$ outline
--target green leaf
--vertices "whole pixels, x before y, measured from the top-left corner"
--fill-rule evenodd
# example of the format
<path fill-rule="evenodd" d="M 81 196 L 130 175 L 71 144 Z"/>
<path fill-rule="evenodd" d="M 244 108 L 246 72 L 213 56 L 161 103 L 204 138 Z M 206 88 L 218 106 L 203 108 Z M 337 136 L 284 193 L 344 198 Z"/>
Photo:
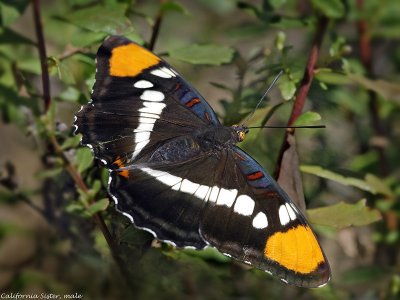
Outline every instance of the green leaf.
<path fill-rule="evenodd" d="M 284 32 L 283 31 L 279 31 L 276 36 L 274 43 L 276 48 L 280 51 L 282 51 L 283 50 L 285 46 L 286 36 Z"/>
<path fill-rule="evenodd" d="M 326 16 L 330 18 L 334 18 L 334 19 L 343 17 L 345 12 L 345 8 L 343 4 L 340 0 L 313 0 L 311 1 L 314 7 L 321 12 Z"/>
<path fill-rule="evenodd" d="M 284 100 L 288 100 L 292 99 L 295 94 L 296 90 L 296 86 L 294 82 L 290 80 L 286 80 L 288 81 L 283 81 L 278 84 L 280 85 L 278 85 L 281 92 L 282 97 Z"/>
<path fill-rule="evenodd" d="M 16 21 L 21 15 L 23 11 L 28 3 L 29 2 L 25 0 L 23 1 L 19 0 L 9 1 L 5 1 L 3 0 L 0 4 L 0 16 L 1 24 L 2 26 L 6 26 L 10 25 Z"/>
<path fill-rule="evenodd" d="M 71 148 L 75 148 L 79 145 L 81 138 L 81 136 L 79 135 L 75 135 L 71 137 L 70 137 L 65 140 L 61 146 L 61 149 L 64 150 Z"/>
<path fill-rule="evenodd" d="M 37 173 L 38 178 L 53 178 L 58 175 L 63 171 L 63 168 L 61 167 L 57 167 L 57 168 L 42 170 Z"/>
<path fill-rule="evenodd" d="M 328 84 L 343 85 L 350 84 L 351 82 L 346 74 L 340 73 L 335 72 L 330 69 L 326 68 L 322 68 L 315 71 L 315 78 L 320 81 Z"/>
<path fill-rule="evenodd" d="M 276 9 L 277 8 L 281 7 L 282 6 L 287 3 L 287 0 L 270 0 L 268 1 L 271 6 Z"/>
<path fill-rule="evenodd" d="M 80 213 L 84 211 L 84 206 L 82 202 L 72 202 L 74 203 L 70 203 L 65 207 L 65 211 L 69 213 L 73 213 L 77 212 Z"/>
<path fill-rule="evenodd" d="M 111 35 L 120 34 L 124 34 L 134 31 L 133 26 L 131 22 L 125 15 L 127 7 L 125 4 L 114 4 L 112 8 L 99 5 L 87 8 L 81 9 L 67 15 L 66 17 L 64 16 L 58 17 L 62 20 L 68 21 L 72 24 L 85 29 L 95 32 L 103 32 Z"/>
<path fill-rule="evenodd" d="M 34 45 L 35 43 L 31 40 L 28 38 L 9 28 L 0 28 L 0 44 L 10 44 L 14 45 L 19 44 L 23 44 Z"/>
<path fill-rule="evenodd" d="M 309 125 L 316 122 L 320 121 L 322 119 L 320 115 L 318 113 L 309 111 L 308 112 L 304 112 L 304 113 L 300 115 L 294 123 L 294 125 L 298 126 Z"/>
<path fill-rule="evenodd" d="M 90 216 L 92 216 L 97 213 L 102 211 L 106 210 L 109 205 L 109 200 L 108 198 L 104 198 L 97 201 L 89 206 L 86 211 Z"/>
<path fill-rule="evenodd" d="M 394 197 L 393 193 L 390 189 L 385 182 L 376 176 L 372 174 L 367 174 L 365 177 L 366 182 L 375 189 L 376 193 L 377 193 L 388 196 L 389 197 Z"/>
<path fill-rule="evenodd" d="M 233 59 L 235 53 L 234 49 L 226 46 L 210 45 L 191 45 L 186 47 L 169 51 L 169 55 L 173 58 L 186 62 L 193 64 L 218 65 L 226 63 L 230 63 Z"/>
<path fill-rule="evenodd" d="M 226 263 L 232 260 L 228 257 L 224 255 L 217 250 L 213 248 L 205 248 L 204 250 L 184 249 L 182 251 L 183 253 L 193 257 L 198 257 L 203 259 L 204 260 L 212 261 L 216 261 L 220 263 Z"/>
<path fill-rule="evenodd" d="M 363 199 L 354 204 L 350 204 L 342 202 L 331 206 L 307 210 L 307 214 L 309 218 L 310 222 L 319 225 L 328 226 L 340 229 L 352 226 L 363 226 L 381 220 L 381 216 L 379 212 L 366 206 L 366 201 L 367 200 Z"/>
<path fill-rule="evenodd" d="M 324 169 L 319 166 L 311 165 L 300 165 L 300 170 L 305 173 L 313 174 L 318 176 L 324 178 L 340 183 L 347 186 L 353 186 L 365 191 L 375 194 L 377 193 L 376 189 L 371 184 L 364 180 L 352 177 L 346 177 L 342 175 L 333 172 L 329 170 Z"/>
<path fill-rule="evenodd" d="M 350 162 L 349 167 L 352 170 L 359 171 L 369 167 L 378 162 L 379 158 L 378 153 L 374 150 L 361 154 L 352 156 L 352 161 Z"/>
<path fill-rule="evenodd" d="M 68 86 L 64 91 L 59 94 L 57 98 L 58 98 L 63 101 L 70 102 L 78 102 L 82 94 L 81 93 L 79 90 L 71 86 Z"/>
<path fill-rule="evenodd" d="M 185 7 L 180 3 L 172 1 L 167 1 L 169 2 L 162 2 L 160 9 L 162 12 L 166 12 L 173 11 L 178 12 L 185 15 L 189 15 L 189 13 Z"/>
<path fill-rule="evenodd" d="M 384 98 L 388 100 L 392 100 L 398 104 L 400 104 L 400 84 L 390 82 L 383 80 L 372 80 L 358 74 L 348 74 L 348 78 L 352 81 L 357 83 L 367 89 L 375 92 L 380 95 Z"/>
<path fill-rule="evenodd" d="M 88 147 L 84 147 L 79 149 L 76 151 L 76 159 L 78 171 L 81 173 L 90 167 L 93 161 L 93 156 L 91 151 Z"/>

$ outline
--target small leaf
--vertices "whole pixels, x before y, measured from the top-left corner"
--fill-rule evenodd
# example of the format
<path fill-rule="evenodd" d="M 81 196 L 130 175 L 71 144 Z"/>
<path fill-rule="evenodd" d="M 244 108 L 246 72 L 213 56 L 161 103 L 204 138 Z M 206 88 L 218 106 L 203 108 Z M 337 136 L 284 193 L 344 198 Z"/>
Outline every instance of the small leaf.
<path fill-rule="evenodd" d="M 358 74 L 348 74 L 348 78 L 353 81 L 361 85 L 365 88 L 369 90 L 373 91 L 380 95 L 384 98 L 388 100 L 392 100 L 398 104 L 400 104 L 400 84 L 398 84 L 382 80 L 372 80 Z"/>
<path fill-rule="evenodd" d="M 320 115 L 318 113 L 309 111 L 307 112 L 305 112 L 299 116 L 293 125 L 300 126 L 309 125 L 316 122 L 320 121 L 322 119 Z"/>
<path fill-rule="evenodd" d="M 100 5 L 95 6 L 78 10 L 66 16 L 58 17 L 62 20 L 67 21 L 76 26 L 95 32 L 103 32 L 112 35 L 124 33 L 125 34 L 134 30 L 131 22 L 125 15 L 127 7 L 125 4 L 116 4 L 112 5 L 112 9 L 109 7 L 100 6 Z"/>
<path fill-rule="evenodd" d="M 65 207 L 65 211 L 70 213 L 74 213 L 76 212 L 80 213 L 85 210 L 82 202 L 74 202 L 69 204 Z"/>
<path fill-rule="evenodd" d="M 375 188 L 370 184 L 364 180 L 352 177 L 346 177 L 342 175 L 333 172 L 329 170 L 324 169 L 319 166 L 308 165 L 304 165 L 299 168 L 303 172 L 316 175 L 323 178 L 329 179 L 347 186 L 353 186 L 365 191 L 369 192 L 373 194 L 377 194 Z"/>
<path fill-rule="evenodd" d="M 38 178 L 52 178 L 60 174 L 63 170 L 63 168 L 62 167 L 59 167 L 55 168 L 46 170 L 42 170 L 37 173 Z"/>
<path fill-rule="evenodd" d="M 75 136 L 73 136 L 66 139 L 61 146 L 61 149 L 64 150 L 71 148 L 75 148 L 79 145 L 81 138 L 80 134 Z"/>
<path fill-rule="evenodd" d="M 345 12 L 345 8 L 343 4 L 340 0 L 327 0 L 329 1 L 323 0 L 311 0 L 312 3 L 315 8 L 320 11 L 326 16 L 330 18 L 341 18 L 343 17 Z"/>
<path fill-rule="evenodd" d="M 78 102 L 79 98 L 80 100 L 81 93 L 79 90 L 71 86 L 68 86 L 65 90 L 58 95 L 58 98 L 64 101 L 71 102 Z"/>
<path fill-rule="evenodd" d="M 320 81 L 328 84 L 343 85 L 350 84 L 351 82 L 346 74 L 335 72 L 333 70 L 326 68 L 321 68 L 317 70 L 315 70 L 315 78 Z"/>
<path fill-rule="evenodd" d="M 194 64 L 219 65 L 226 63 L 230 63 L 234 56 L 235 50 L 232 48 L 224 46 L 212 45 L 192 45 L 186 47 L 169 51 L 169 55 L 173 58 L 186 62 Z"/>
<path fill-rule="evenodd" d="M 366 182 L 372 186 L 375 189 L 376 193 L 377 193 L 391 197 L 394 197 L 393 193 L 383 180 L 372 174 L 367 174 L 365 177 Z"/>
<path fill-rule="evenodd" d="M 232 260 L 228 257 L 224 255 L 217 250 L 213 248 L 206 248 L 203 250 L 186 249 L 182 250 L 183 253 L 193 257 L 198 257 L 208 261 L 215 261 L 221 263 L 226 263 Z"/>
<path fill-rule="evenodd" d="M 124 243 L 130 245 L 142 245 L 152 240 L 153 240 L 153 235 L 149 234 L 147 231 L 141 230 L 138 229 L 133 226 L 127 226 L 129 227 L 125 228 L 119 236 L 118 242 L 120 243 Z"/>
<path fill-rule="evenodd" d="M 93 156 L 91 150 L 87 147 L 83 147 L 85 148 L 81 148 L 76 151 L 76 159 L 78 171 L 81 173 L 90 167 L 93 161 Z"/>
<path fill-rule="evenodd" d="M 282 51 L 283 50 L 285 46 L 286 36 L 284 32 L 283 31 L 279 31 L 277 34 L 277 35 L 274 42 L 276 48 L 280 51 Z"/>
<path fill-rule="evenodd" d="M 0 44 L 10 44 L 14 45 L 19 44 L 23 44 L 34 45 L 35 43 L 31 40 L 28 38 L 9 28 L 0 28 Z"/>
<path fill-rule="evenodd" d="M 0 18 L 1 24 L 2 26 L 6 26 L 10 25 L 14 22 L 21 16 L 21 12 L 15 7 L 12 6 L 12 5 L 4 3 L 0 3 Z"/>
<path fill-rule="evenodd" d="M 292 99 L 295 94 L 296 90 L 296 86 L 294 82 L 290 80 L 285 81 L 281 82 L 278 85 L 281 92 L 282 97 L 284 100 L 288 100 Z"/>
<path fill-rule="evenodd" d="M 358 202 L 354 204 L 350 204 L 342 202 L 331 206 L 307 210 L 307 214 L 309 218 L 310 222 L 319 225 L 328 226 L 340 229 L 352 226 L 360 226 L 367 225 L 374 222 L 381 220 L 381 216 L 379 212 L 366 206 L 366 201 L 367 200 L 363 199 Z"/>
<path fill-rule="evenodd" d="M 189 15 L 189 13 L 185 7 L 181 4 L 177 2 L 169 1 L 167 2 L 162 2 L 160 9 L 162 12 L 173 11 L 178 12 L 185 15 Z"/>
<path fill-rule="evenodd" d="M 108 198 L 104 198 L 97 201 L 89 206 L 86 211 L 90 216 L 92 216 L 98 212 L 106 210 L 109 205 L 109 200 Z"/>

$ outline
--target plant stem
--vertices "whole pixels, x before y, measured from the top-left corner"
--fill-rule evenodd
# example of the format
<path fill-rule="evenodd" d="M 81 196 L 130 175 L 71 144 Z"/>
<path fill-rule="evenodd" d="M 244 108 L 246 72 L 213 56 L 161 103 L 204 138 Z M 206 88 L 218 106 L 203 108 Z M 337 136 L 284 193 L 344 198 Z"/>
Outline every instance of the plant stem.
<path fill-rule="evenodd" d="M 359 19 L 356 23 L 359 37 L 359 51 L 360 59 L 366 70 L 369 78 L 375 78 L 373 71 L 373 52 L 370 32 L 367 21 L 363 19 Z M 370 90 L 368 91 L 369 103 L 368 108 L 374 135 L 384 137 L 386 136 L 379 114 L 379 105 L 377 95 L 374 91 Z M 386 263 L 390 265 L 396 265 L 397 261 L 397 252 L 395 248 L 382 243 L 377 245 L 377 249 L 375 255 L 375 263 L 382 263 L 382 256 L 386 259 Z M 396 214 L 392 211 L 383 212 L 383 218 L 386 224 L 387 231 L 395 232 L 398 228 L 399 223 Z M 382 175 L 387 175 L 389 172 L 389 167 L 388 160 L 383 147 L 377 146 L 374 148 L 377 150 L 379 157 L 379 170 Z M 364 0 L 357 0 L 356 4 L 359 12 L 363 11 L 364 5 Z M 385 200 L 392 202 L 394 199 L 389 198 Z M 373 205 L 376 203 L 370 203 Z"/>
<path fill-rule="evenodd" d="M 35 29 L 37 40 L 37 45 L 39 53 L 41 66 L 42 80 L 43 97 L 44 103 L 44 113 L 46 113 L 51 105 L 50 86 L 48 69 L 46 49 L 44 40 L 43 29 L 41 18 L 40 9 L 40 0 L 33 0 L 33 17 Z"/>
<path fill-rule="evenodd" d="M 33 0 L 33 14 L 35 25 L 35 29 L 38 42 L 37 44 L 42 70 L 43 98 L 45 106 L 44 111 L 44 115 L 48 110 L 51 103 L 51 95 L 49 81 L 49 74 L 47 64 L 47 60 L 43 30 L 40 13 L 40 5 L 39 0 Z M 73 179 L 75 183 L 80 189 L 86 193 L 90 191 L 89 190 L 79 173 L 69 160 L 65 155 L 61 147 L 54 136 L 50 132 L 49 137 L 49 142 L 52 146 L 56 155 L 58 155 L 63 161 L 67 171 Z M 105 238 L 110 249 L 113 257 L 120 268 L 123 275 L 126 274 L 123 263 L 118 254 L 116 246 L 103 218 L 100 213 L 95 213 L 93 218 Z M 93 198 L 88 205 L 94 202 Z"/>
<path fill-rule="evenodd" d="M 329 19 L 323 16 L 318 19 L 316 30 L 306 66 L 302 80 L 300 86 L 297 90 L 294 103 L 290 117 L 287 125 L 290 126 L 294 123 L 301 114 L 303 110 L 310 87 L 313 80 L 314 75 L 314 71 L 319 54 L 323 38 L 325 34 Z M 283 155 L 290 145 L 287 141 L 287 136 L 290 134 L 294 135 L 294 129 L 288 129 L 285 134 L 285 137 L 279 153 L 278 158 L 276 165 L 275 172 L 275 179 L 278 176 L 282 162 Z"/>
<path fill-rule="evenodd" d="M 152 33 L 148 47 L 149 50 L 153 51 L 158 37 L 162 21 L 163 17 L 163 12 L 160 7 L 160 9 L 157 15 L 154 25 L 152 29 Z M 164 0 L 160 0 L 160 5 L 161 5 L 165 2 Z"/>
<path fill-rule="evenodd" d="M 373 65 L 372 61 L 373 57 L 372 52 L 373 54 L 370 32 L 368 26 L 367 21 L 363 19 L 359 19 L 357 22 L 357 27 L 359 38 L 359 49 L 360 59 L 366 70 L 369 78 L 374 79 L 375 77 L 373 73 Z M 383 128 L 382 122 L 379 116 L 379 107 L 377 97 L 377 95 L 374 91 L 370 90 L 368 91 L 369 103 L 369 113 L 373 130 L 376 136 L 386 136 Z M 376 147 L 379 157 L 379 170 L 382 175 L 387 175 L 389 172 L 388 161 L 383 147 Z M 357 0 L 357 9 L 361 12 L 364 6 L 364 0 Z"/>

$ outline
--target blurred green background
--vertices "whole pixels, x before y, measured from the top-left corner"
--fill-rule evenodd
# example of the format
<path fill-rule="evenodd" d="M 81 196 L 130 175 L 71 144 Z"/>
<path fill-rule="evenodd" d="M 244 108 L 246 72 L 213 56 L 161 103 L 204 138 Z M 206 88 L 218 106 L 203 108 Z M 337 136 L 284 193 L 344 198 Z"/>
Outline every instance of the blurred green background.
<path fill-rule="evenodd" d="M 80 295 L 85 299 L 400 299 L 400 229 L 399 225 L 400 99 L 400 6 L 398 0 L 309 0 L 210 1 L 59 0 L 55 1 L 0 0 L 0 289 L 2 293 Z M 124 35 L 154 50 L 179 71 L 208 100 L 225 124 L 236 124 L 250 113 L 278 71 L 284 70 L 282 77 L 252 118 L 250 125 L 286 125 L 288 121 L 312 49 L 320 50 L 307 100 L 297 124 L 325 124 L 327 129 L 304 129 L 295 131 L 300 166 L 293 166 L 293 172 L 301 171 L 309 220 L 317 233 L 332 268 L 332 281 L 323 288 L 309 290 L 286 285 L 267 274 L 231 260 L 211 249 L 205 251 L 177 250 L 153 240 L 148 233 L 137 230 L 109 204 L 107 193 L 108 172 L 93 160 L 90 150 L 79 146 L 80 137 L 73 136 L 72 124 L 74 113 L 89 100 L 95 72 L 95 54 L 103 39 L 110 34 Z M 252 130 L 241 145 L 273 175 L 285 132 L 278 129 Z M 51 102 L 48 111 L 44 105 L 37 32 L 43 30 Z M 103 219 L 111 235 L 109 239 L 114 246 L 110 248 L 99 225 Z M 42 28 L 34 25 L 34 6 L 41 15 Z M 323 42 L 319 49 L 316 34 Z"/>

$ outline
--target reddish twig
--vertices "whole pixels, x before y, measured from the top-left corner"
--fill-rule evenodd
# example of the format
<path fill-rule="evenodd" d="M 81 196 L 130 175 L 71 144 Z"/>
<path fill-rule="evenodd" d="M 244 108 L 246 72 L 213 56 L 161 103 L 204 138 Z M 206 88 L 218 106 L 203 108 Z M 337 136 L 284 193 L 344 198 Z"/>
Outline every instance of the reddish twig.
<path fill-rule="evenodd" d="M 47 60 L 43 30 L 40 13 L 40 5 L 39 0 L 33 0 L 33 14 L 35 22 L 35 29 L 38 40 L 37 46 L 39 51 L 40 60 L 42 69 L 43 98 L 45 105 L 45 113 L 47 112 L 51 103 L 51 95 L 49 81 L 49 74 L 47 66 Z M 56 155 L 58 155 L 63 161 L 67 171 L 73 179 L 75 183 L 80 189 L 86 193 L 88 193 L 89 189 L 76 169 L 65 155 L 61 147 L 55 137 L 50 132 L 49 137 L 49 141 L 53 148 Z M 94 221 L 100 229 L 107 242 L 113 256 L 120 268 L 124 276 L 125 274 L 122 261 L 117 253 L 117 248 L 102 216 L 98 213 L 93 215 Z M 88 207 L 91 203 L 95 203 L 93 199 L 87 204 Z"/>
<path fill-rule="evenodd" d="M 289 126 L 293 125 L 293 124 L 301 114 L 303 110 L 306 100 L 314 75 L 314 71 L 319 54 L 322 42 L 329 20 L 324 16 L 319 18 L 311 49 L 309 55 L 304 74 L 299 88 L 296 93 L 294 104 L 292 110 L 291 115 L 287 124 Z M 285 134 L 285 138 L 280 150 L 275 170 L 275 178 L 277 178 L 279 174 L 281 164 L 284 153 L 290 146 L 287 141 L 287 134 L 294 134 L 294 129 L 288 129 Z"/>

